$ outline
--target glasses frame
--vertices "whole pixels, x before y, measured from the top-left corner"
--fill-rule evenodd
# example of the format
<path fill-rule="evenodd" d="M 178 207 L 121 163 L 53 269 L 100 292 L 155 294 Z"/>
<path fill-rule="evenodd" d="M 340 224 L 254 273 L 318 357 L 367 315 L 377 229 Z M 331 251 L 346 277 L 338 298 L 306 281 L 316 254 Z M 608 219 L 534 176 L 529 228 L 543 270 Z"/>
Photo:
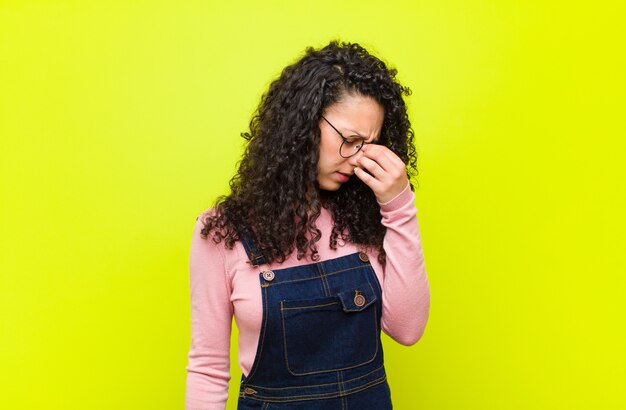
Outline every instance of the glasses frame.
<path fill-rule="evenodd" d="M 348 158 L 352 157 L 362 150 L 362 149 L 367 143 L 365 140 L 360 137 L 358 137 L 362 139 L 362 143 L 360 146 L 353 154 L 346 156 L 342 154 L 342 150 L 343 146 L 347 143 L 349 143 L 348 139 L 329 121 L 322 115 L 321 117 L 333 128 L 342 139 L 342 143 L 339 149 L 339 153 L 342 158 Z"/>

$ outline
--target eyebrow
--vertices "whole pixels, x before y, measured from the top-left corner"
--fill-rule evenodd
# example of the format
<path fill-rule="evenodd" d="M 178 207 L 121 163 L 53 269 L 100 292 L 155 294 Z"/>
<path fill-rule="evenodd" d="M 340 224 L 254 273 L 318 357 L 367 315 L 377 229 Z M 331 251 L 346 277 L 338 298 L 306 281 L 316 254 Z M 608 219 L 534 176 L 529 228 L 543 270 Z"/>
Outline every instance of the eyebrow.
<path fill-rule="evenodd" d="M 367 141 L 368 139 L 369 138 L 364 136 L 359 133 L 352 130 L 348 130 L 351 134 L 348 135 L 348 137 L 351 136 L 356 136 L 364 140 L 368 144 L 377 143 L 380 139 L 380 135 L 376 138 L 372 138 L 372 140 L 368 142 Z"/>
<path fill-rule="evenodd" d="M 352 129 L 344 128 L 347 132 L 340 133 L 345 137 L 349 137 L 356 136 L 365 141 L 369 138 L 365 136 L 364 136 L 360 133 Z M 325 118 L 322 114 L 322 117 L 331 127 L 336 128 Z M 370 142 L 367 143 L 371 143 L 375 142 L 380 139 L 380 135 L 378 139 L 375 138 Z M 339 132 L 338 128 L 335 130 Z"/>
<path fill-rule="evenodd" d="M 350 133 L 349 136 L 356 136 L 362 139 L 366 140 L 368 138 L 357 132 L 353 130 L 349 129 L 348 132 Z"/>
<path fill-rule="evenodd" d="M 378 135 L 378 137 L 372 138 L 372 140 L 368 142 L 367 141 L 369 137 L 365 136 L 358 132 L 351 129 L 346 128 L 347 132 L 351 133 L 350 134 L 344 133 L 344 136 L 356 136 L 364 140 L 368 144 L 376 143 L 376 142 L 380 141 L 382 131 L 381 129 L 381 134 Z"/>

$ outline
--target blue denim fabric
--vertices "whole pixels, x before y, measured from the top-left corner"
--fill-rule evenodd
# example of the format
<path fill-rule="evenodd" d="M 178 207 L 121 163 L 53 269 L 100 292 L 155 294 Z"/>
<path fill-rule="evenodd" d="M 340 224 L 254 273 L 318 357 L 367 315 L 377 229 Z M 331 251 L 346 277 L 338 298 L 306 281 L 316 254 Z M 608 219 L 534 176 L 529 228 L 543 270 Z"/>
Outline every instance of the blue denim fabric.
<path fill-rule="evenodd" d="M 362 252 L 316 263 L 273 271 L 273 277 L 259 273 L 263 304 L 263 317 L 256 356 L 250 372 L 241 382 L 238 409 L 334 409 L 383 410 L 392 408 L 389 388 L 386 378 L 380 334 L 380 324 L 382 308 L 382 294 L 380 285 L 366 255 Z M 262 264 L 262 257 L 256 257 L 252 241 L 242 240 L 250 259 Z"/>

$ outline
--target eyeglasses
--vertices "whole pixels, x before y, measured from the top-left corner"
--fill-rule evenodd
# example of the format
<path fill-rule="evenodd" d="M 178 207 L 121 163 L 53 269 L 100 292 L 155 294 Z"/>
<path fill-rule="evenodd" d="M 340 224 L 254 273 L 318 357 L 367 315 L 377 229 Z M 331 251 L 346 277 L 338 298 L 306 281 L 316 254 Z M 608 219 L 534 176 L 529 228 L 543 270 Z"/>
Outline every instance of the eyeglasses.
<path fill-rule="evenodd" d="M 322 117 L 339 135 L 343 141 L 340 147 L 340 156 L 344 158 L 349 158 L 357 154 L 363 147 L 367 143 L 361 138 L 357 137 L 353 137 L 347 138 L 336 128 L 322 115 Z"/>

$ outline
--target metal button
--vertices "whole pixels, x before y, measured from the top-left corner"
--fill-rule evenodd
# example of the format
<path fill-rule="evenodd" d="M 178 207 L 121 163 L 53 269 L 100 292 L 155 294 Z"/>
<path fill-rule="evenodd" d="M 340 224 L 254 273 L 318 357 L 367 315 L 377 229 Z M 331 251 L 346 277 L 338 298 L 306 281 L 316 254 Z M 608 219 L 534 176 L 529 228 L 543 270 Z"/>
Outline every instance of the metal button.
<path fill-rule="evenodd" d="M 265 270 L 262 274 L 263 278 L 267 281 L 270 282 L 274 280 L 275 276 L 274 272 L 270 270 L 266 271 Z"/>
<path fill-rule="evenodd" d="M 355 291 L 354 303 L 357 307 L 361 307 L 365 305 L 366 301 L 365 297 L 358 291 Z"/>
<path fill-rule="evenodd" d="M 369 262 L 369 260 L 368 255 L 364 252 L 359 252 L 358 257 L 359 255 L 359 259 L 363 262 Z"/>

